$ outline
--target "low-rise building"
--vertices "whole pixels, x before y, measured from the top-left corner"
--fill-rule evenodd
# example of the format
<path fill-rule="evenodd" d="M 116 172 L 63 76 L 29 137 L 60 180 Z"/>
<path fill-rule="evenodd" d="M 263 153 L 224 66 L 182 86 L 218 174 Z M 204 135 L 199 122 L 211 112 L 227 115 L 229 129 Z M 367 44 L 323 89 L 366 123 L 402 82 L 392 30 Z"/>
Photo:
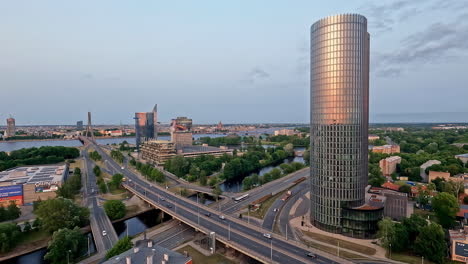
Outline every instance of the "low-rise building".
<path fill-rule="evenodd" d="M 152 240 L 147 239 L 143 240 L 137 241 L 135 247 L 119 255 L 113 257 L 104 262 L 104 264 L 143 264 L 141 263 L 150 264 L 192 264 L 192 258 L 186 254 L 185 255 L 154 244 Z"/>
<path fill-rule="evenodd" d="M 456 158 L 460 159 L 465 165 L 468 161 L 468 153 L 464 154 L 460 154 L 455 156 L 455 158 Z"/>
<path fill-rule="evenodd" d="M 426 172 L 426 169 L 431 166 L 440 164 L 442 163 L 438 160 L 430 160 L 424 163 L 420 166 L 420 175 L 424 182 L 428 182 L 428 176 Z"/>
<path fill-rule="evenodd" d="M 449 230 L 450 242 L 450 247 L 449 251 L 450 251 L 451 260 L 457 261 L 465 263 L 468 262 L 468 227 L 466 226 L 461 230 Z"/>
<path fill-rule="evenodd" d="M 395 220 L 399 221 L 406 217 L 409 217 L 413 212 L 413 206 L 408 203 L 408 198 L 407 194 L 396 191 L 383 188 L 376 187 L 372 187 L 369 191 L 372 195 L 375 195 L 374 198 L 385 197 L 385 199 L 381 199 L 385 202 L 384 209 L 384 216 L 389 217 Z"/>
<path fill-rule="evenodd" d="M 290 136 L 297 134 L 294 129 L 283 129 L 279 130 L 275 130 L 274 133 L 275 136 L 281 135 Z"/>
<path fill-rule="evenodd" d="M 381 138 L 377 135 L 369 134 L 368 136 L 368 140 L 371 141 L 376 140 Z"/>
<path fill-rule="evenodd" d="M 29 204 L 40 199 L 41 200 L 45 200 L 56 197 L 56 190 L 62 185 L 63 181 L 67 179 L 68 175 L 68 165 L 62 165 L 60 166 L 42 166 L 20 167 L 1 172 L 0 173 L 0 206 L 8 205 L 11 200 L 15 201 L 17 205 Z"/>
<path fill-rule="evenodd" d="M 429 183 L 436 179 L 437 178 L 441 178 L 447 180 L 445 181 L 452 180 L 451 176 L 450 178 L 450 173 L 448 172 L 430 171 L 429 172 L 428 181 Z"/>
<path fill-rule="evenodd" d="M 385 145 L 381 146 L 375 146 L 372 148 L 372 152 L 377 153 L 391 154 L 396 153 L 400 153 L 400 146 L 398 145 Z"/>
<path fill-rule="evenodd" d="M 216 157 L 226 154 L 232 155 L 233 150 L 226 147 L 222 147 L 218 148 L 205 145 L 180 145 L 176 146 L 173 142 L 169 141 L 164 141 L 160 140 L 158 141 L 150 141 L 144 142 L 141 147 L 142 159 L 152 164 L 162 165 L 168 160 L 177 155 L 189 158 L 204 155 L 212 155 Z"/>
<path fill-rule="evenodd" d="M 388 177 L 389 176 L 393 173 L 396 172 L 397 164 L 400 164 L 401 162 L 401 157 L 397 156 L 392 156 L 385 159 L 383 159 L 379 161 L 379 165 L 381 169 L 383 175 Z"/>

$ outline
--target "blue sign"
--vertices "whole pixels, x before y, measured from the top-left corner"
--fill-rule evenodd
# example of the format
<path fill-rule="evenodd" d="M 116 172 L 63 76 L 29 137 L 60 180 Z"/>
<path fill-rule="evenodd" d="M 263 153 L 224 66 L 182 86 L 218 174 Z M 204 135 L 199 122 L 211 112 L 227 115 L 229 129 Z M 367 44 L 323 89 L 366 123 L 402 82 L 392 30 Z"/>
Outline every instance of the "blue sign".
<path fill-rule="evenodd" d="M 468 244 L 463 243 L 459 242 L 456 242 L 455 249 L 455 254 L 460 256 L 467 257 L 468 257 Z"/>
<path fill-rule="evenodd" d="M 23 192 L 22 185 L 11 185 L 9 186 L 0 186 L 0 198 L 3 198 L 15 196 L 22 196 L 23 194 Z"/>

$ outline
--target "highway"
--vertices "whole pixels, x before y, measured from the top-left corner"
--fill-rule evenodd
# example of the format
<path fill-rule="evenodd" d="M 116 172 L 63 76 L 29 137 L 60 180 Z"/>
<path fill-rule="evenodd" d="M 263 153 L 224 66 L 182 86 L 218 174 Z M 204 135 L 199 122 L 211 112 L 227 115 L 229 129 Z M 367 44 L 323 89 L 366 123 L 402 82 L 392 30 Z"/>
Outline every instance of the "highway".
<path fill-rule="evenodd" d="M 205 232 L 216 232 L 218 240 L 222 241 L 242 252 L 263 262 L 268 263 L 272 261 L 278 263 L 352 263 L 346 260 L 341 259 L 327 253 L 313 249 L 309 249 L 302 244 L 285 240 L 280 236 L 275 234 L 271 234 L 271 239 L 264 237 L 264 233 L 268 233 L 270 231 L 258 227 L 249 225 L 236 218 L 226 215 L 221 219 L 218 212 L 210 208 L 169 192 L 164 188 L 152 184 L 139 177 L 127 169 L 121 169 L 119 165 L 97 146 L 93 144 L 95 148 L 103 158 L 108 160 L 107 164 L 124 174 L 128 181 L 123 185 L 129 190 L 148 202 L 188 224 Z M 312 251 L 318 256 L 315 259 L 307 257 L 307 253 Z M 266 189 L 267 193 L 272 191 Z M 206 216 L 209 212 L 210 216 Z"/>
<path fill-rule="evenodd" d="M 290 189 L 291 193 L 291 195 L 288 200 L 284 201 L 280 199 L 283 197 L 280 197 L 274 201 L 272 205 L 270 207 L 265 215 L 263 223 L 263 228 L 271 230 L 273 230 L 274 225 L 276 217 L 283 212 L 286 214 L 289 214 L 290 210 L 283 210 L 283 206 L 290 203 L 290 200 L 295 200 L 296 195 L 304 190 L 308 191 L 308 181 L 304 181 Z M 277 209 L 276 211 L 274 210 Z"/>
<path fill-rule="evenodd" d="M 118 241 L 118 237 L 112 224 L 102 207 L 100 207 L 98 203 L 97 198 L 98 187 L 96 181 L 96 177 L 93 171 L 93 164 L 90 160 L 88 153 L 88 148 L 86 147 L 82 152 L 82 156 L 83 156 L 86 174 L 86 182 L 83 194 L 83 196 L 86 200 L 86 204 L 90 211 L 90 224 L 96 246 L 97 252 L 104 252 L 112 248 L 114 244 Z M 104 229 L 107 234 L 103 235 Z"/>
<path fill-rule="evenodd" d="M 265 196 L 269 194 L 275 193 L 275 194 L 285 190 L 295 185 L 295 181 L 305 176 L 306 182 L 309 177 L 309 168 L 305 168 L 301 170 L 279 179 L 268 183 L 262 186 L 256 188 L 250 191 L 247 191 L 243 193 L 239 193 L 237 196 L 238 197 L 244 194 L 249 194 L 248 198 L 238 202 L 231 201 L 224 205 L 223 206 L 222 211 L 227 214 L 232 214 L 240 210 L 245 207 L 250 203 Z"/>

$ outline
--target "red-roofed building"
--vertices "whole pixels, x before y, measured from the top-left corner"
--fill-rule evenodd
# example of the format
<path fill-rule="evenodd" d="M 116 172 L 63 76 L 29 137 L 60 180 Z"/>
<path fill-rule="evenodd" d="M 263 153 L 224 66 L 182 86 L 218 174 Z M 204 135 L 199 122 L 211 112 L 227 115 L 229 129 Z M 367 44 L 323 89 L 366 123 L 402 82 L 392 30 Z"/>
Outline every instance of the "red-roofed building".
<path fill-rule="evenodd" d="M 395 184 L 391 182 L 386 182 L 381 186 L 384 188 L 396 191 L 398 191 L 400 187 L 400 185 Z"/>

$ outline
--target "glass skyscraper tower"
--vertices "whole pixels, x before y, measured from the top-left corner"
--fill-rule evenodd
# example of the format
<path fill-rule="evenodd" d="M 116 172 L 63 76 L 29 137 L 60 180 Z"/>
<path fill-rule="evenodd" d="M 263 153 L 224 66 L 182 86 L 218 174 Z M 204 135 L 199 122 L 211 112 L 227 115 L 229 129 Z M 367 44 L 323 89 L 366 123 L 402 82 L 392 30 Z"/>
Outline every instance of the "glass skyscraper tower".
<path fill-rule="evenodd" d="M 318 228 L 332 232 L 345 233 L 352 233 L 352 236 L 365 236 L 371 226 L 366 220 L 373 220 L 374 216 L 367 216 L 359 215 L 364 211 L 365 197 L 365 190 L 368 180 L 368 136 L 369 94 L 369 35 L 367 31 L 367 20 L 364 16 L 355 14 L 346 14 L 328 17 L 318 21 L 311 26 L 311 73 L 310 77 L 311 93 L 310 137 L 311 141 L 311 175 L 310 179 L 311 189 L 311 222 Z"/>

